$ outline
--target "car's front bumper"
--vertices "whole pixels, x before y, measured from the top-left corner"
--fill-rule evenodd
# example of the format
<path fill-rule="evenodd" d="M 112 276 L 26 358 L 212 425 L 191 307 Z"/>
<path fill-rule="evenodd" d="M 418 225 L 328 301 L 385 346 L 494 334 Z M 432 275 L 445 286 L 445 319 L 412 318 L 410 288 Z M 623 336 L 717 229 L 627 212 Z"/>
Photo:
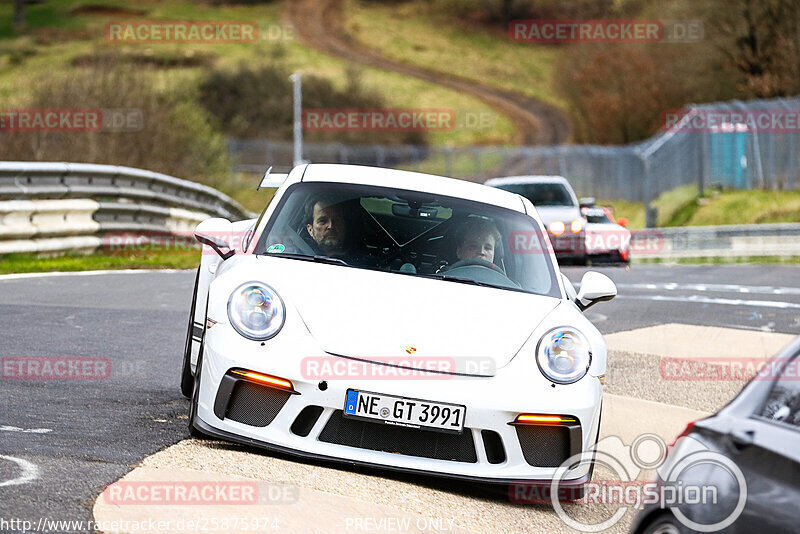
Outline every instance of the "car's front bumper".
<path fill-rule="evenodd" d="M 549 481 L 564 471 L 547 451 L 549 447 L 562 448 L 564 459 L 595 444 L 599 422 L 602 387 L 596 377 L 586 376 L 576 384 L 554 387 L 544 380 L 534 361 L 516 361 L 498 370 L 494 377 L 472 377 L 445 375 L 387 379 L 348 377 L 321 380 L 301 370 L 303 357 L 327 357 L 305 337 L 278 336 L 266 347 L 240 338 L 226 325 L 218 325 L 206 339 L 196 425 L 199 430 L 218 437 L 308 457 L 494 483 Z M 347 389 L 352 389 L 467 406 L 464 430 L 460 438 L 440 437 L 431 433 L 368 422 L 360 429 L 384 444 L 359 443 L 350 436 L 336 433 L 353 426 L 341 425 Z M 232 402 L 230 398 L 220 400 L 220 395 L 231 397 L 232 387 L 223 387 L 223 380 L 232 368 L 246 369 L 290 380 L 296 393 L 278 398 L 276 415 L 263 427 L 231 419 L 220 405 Z M 520 413 L 571 415 L 578 421 L 577 430 L 510 425 Z M 319 414 L 304 431 L 297 432 L 298 422 L 308 406 L 318 407 Z M 590 472 L 587 465 L 565 477 L 564 485 L 586 483 Z M 530 458 L 547 457 L 549 466 L 531 465 Z M 386 366 L 378 364 L 367 364 L 376 370 L 377 376 Z M 497 437 L 502 445 L 502 458 L 497 455 Z M 388 438 L 380 427 L 393 429 Z M 254 405 L 254 413 L 269 407 Z M 251 405 L 255 402 L 251 395 L 247 400 Z M 521 435 L 526 443 L 525 449 L 520 440 Z"/>
<path fill-rule="evenodd" d="M 394 466 L 383 463 L 379 464 L 363 461 L 323 455 L 299 449 L 293 449 L 228 432 L 212 427 L 203 421 L 198 419 L 195 424 L 198 430 L 209 436 L 236 443 L 257 447 L 276 452 L 293 455 L 313 460 L 333 462 L 415 474 L 425 476 L 431 476 L 491 484 L 534 484 L 538 482 L 548 487 L 552 478 L 545 479 L 491 478 L 448 473 L 440 471 L 426 471 L 420 469 Z M 559 487 L 572 488 L 578 488 L 588 483 L 591 478 L 591 472 L 587 472 L 579 478 L 566 480 L 559 483 Z M 524 502 L 524 498 L 520 498 L 520 503 Z"/>

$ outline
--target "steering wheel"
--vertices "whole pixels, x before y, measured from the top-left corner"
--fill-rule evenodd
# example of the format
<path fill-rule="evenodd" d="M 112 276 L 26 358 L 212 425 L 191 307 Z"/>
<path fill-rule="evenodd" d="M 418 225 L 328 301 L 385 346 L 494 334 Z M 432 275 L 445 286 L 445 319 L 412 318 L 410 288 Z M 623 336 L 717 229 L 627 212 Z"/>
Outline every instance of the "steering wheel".
<path fill-rule="evenodd" d="M 473 266 L 477 266 L 486 268 L 491 269 L 501 274 L 505 277 L 506 275 L 504 271 L 498 266 L 488 261 L 476 258 L 472 258 L 470 259 L 463 259 L 458 261 L 451 265 L 446 268 L 446 272 L 457 269 L 462 267 Z"/>

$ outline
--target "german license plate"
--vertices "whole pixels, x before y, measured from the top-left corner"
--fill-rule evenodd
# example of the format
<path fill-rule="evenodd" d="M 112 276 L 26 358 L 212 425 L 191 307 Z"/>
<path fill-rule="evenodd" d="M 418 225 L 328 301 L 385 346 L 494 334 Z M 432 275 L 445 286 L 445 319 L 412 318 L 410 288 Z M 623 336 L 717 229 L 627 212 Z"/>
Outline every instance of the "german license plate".
<path fill-rule="evenodd" d="M 344 414 L 345 416 L 379 422 L 391 425 L 413 428 L 423 428 L 447 432 L 460 433 L 463 429 L 463 424 L 465 416 L 466 406 L 428 401 L 355 390 L 347 390 Z"/>

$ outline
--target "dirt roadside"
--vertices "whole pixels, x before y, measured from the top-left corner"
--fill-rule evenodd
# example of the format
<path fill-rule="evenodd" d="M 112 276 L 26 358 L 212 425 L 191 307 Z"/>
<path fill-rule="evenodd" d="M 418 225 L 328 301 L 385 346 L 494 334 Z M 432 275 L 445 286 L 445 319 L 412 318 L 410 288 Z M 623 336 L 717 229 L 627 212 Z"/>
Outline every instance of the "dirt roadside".
<path fill-rule="evenodd" d="M 509 118 L 516 127 L 515 143 L 522 145 L 551 145 L 565 143 L 571 135 L 570 124 L 561 111 L 540 101 L 457 76 L 436 71 L 387 58 L 359 43 L 344 31 L 341 0 L 293 0 L 287 4 L 286 15 L 303 43 L 327 54 L 365 65 L 384 69 L 415 77 L 428 82 L 438 84 L 474 96 Z"/>

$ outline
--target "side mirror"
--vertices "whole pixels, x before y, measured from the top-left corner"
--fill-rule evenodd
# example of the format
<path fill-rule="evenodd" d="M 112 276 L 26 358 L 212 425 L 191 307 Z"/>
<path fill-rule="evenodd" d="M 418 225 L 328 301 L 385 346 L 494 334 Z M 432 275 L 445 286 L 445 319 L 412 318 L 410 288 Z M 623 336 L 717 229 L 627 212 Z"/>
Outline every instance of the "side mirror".
<path fill-rule="evenodd" d="M 579 203 L 581 207 L 594 207 L 596 201 L 594 197 L 584 197 L 579 200 Z"/>
<path fill-rule="evenodd" d="M 629 222 L 627 218 L 623 217 L 617 219 L 617 223 L 622 226 L 625 227 L 627 227 L 628 223 Z"/>
<path fill-rule="evenodd" d="M 612 300 L 617 294 L 617 290 L 615 285 L 611 279 L 605 275 L 595 271 L 590 271 L 585 273 L 581 281 L 581 286 L 579 291 L 575 300 L 577 306 L 583 311 L 598 302 Z"/>
<path fill-rule="evenodd" d="M 236 253 L 234 251 L 229 242 L 231 231 L 231 222 L 222 218 L 211 218 L 203 221 L 195 228 L 195 238 L 201 243 L 210 247 L 225 261 Z"/>

